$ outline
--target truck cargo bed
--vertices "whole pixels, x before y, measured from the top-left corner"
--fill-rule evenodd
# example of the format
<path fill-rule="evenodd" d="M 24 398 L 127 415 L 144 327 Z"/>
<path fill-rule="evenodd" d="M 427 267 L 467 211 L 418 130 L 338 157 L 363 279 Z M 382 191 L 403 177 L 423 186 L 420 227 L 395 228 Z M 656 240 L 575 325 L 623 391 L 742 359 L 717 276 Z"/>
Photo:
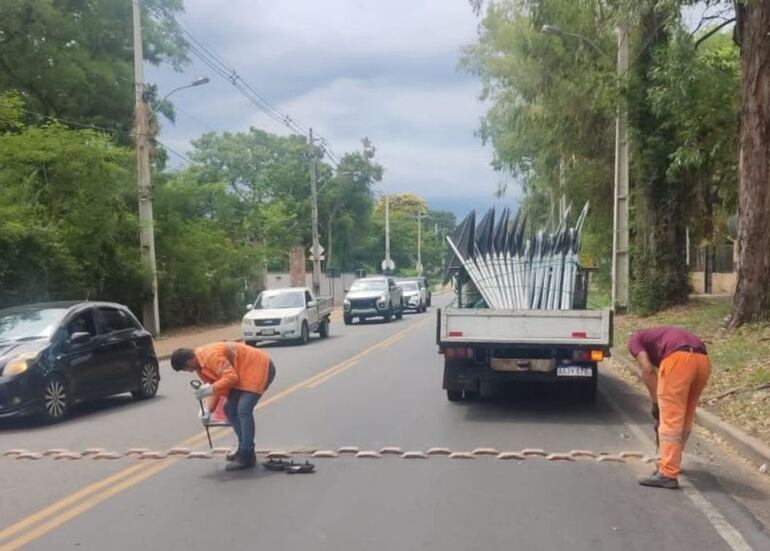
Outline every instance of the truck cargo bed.
<path fill-rule="evenodd" d="M 439 346 L 469 344 L 540 346 L 569 346 L 592 347 L 607 349 L 612 346 L 612 312 L 608 310 L 507 310 L 446 308 L 438 311 L 438 326 L 437 337 Z"/>

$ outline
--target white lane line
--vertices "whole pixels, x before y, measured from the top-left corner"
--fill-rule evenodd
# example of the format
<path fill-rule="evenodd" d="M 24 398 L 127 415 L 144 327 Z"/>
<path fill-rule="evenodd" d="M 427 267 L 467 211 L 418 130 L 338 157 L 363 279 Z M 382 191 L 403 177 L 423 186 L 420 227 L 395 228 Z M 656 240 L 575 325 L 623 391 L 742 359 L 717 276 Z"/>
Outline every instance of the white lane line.
<path fill-rule="evenodd" d="M 718 510 L 684 475 L 679 475 L 680 486 L 686 495 L 733 551 L 753 551 L 740 533 Z M 603 397 L 618 414 L 629 429 L 643 444 L 648 449 L 655 450 L 656 446 L 650 437 L 638 424 L 634 423 L 613 397 L 600 386 L 600 392 Z"/>

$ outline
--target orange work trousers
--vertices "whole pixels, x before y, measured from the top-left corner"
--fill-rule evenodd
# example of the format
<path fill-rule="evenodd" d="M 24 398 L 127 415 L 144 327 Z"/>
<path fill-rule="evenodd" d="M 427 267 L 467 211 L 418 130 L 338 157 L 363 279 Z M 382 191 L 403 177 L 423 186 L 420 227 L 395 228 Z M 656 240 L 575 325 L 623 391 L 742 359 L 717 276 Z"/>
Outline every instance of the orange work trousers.
<path fill-rule="evenodd" d="M 660 414 L 659 441 L 660 460 L 658 470 L 663 476 L 675 478 L 679 475 L 683 450 L 692 429 L 696 407 L 710 374 L 710 363 L 707 355 L 684 351 L 679 351 L 671 354 L 662 361 L 659 370 L 657 392 Z"/>

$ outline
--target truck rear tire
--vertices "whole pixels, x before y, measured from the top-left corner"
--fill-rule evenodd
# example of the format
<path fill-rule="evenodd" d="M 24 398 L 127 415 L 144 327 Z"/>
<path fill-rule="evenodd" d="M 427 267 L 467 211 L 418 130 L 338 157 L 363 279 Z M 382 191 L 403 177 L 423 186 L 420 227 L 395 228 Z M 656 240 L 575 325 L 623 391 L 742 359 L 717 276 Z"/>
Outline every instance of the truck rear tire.
<path fill-rule="evenodd" d="M 593 376 L 589 379 L 581 381 L 575 383 L 576 396 L 581 403 L 592 404 L 596 401 L 596 397 L 598 388 L 598 373 L 595 367 Z"/>
<path fill-rule="evenodd" d="M 321 338 L 328 338 L 328 337 L 330 333 L 330 321 L 326 318 L 319 326 L 319 331 L 318 331 Z"/>
<path fill-rule="evenodd" d="M 343 318 L 345 326 L 346 325 L 351 325 L 353 322 L 352 316 L 351 316 L 347 314 L 343 314 Z"/>
<path fill-rule="evenodd" d="M 446 391 L 447 395 L 447 399 L 451 402 L 455 402 L 462 401 L 463 397 L 463 391 L 455 389 L 447 389 Z"/>
<path fill-rule="evenodd" d="M 392 313 L 390 310 L 383 315 L 383 319 L 385 323 L 390 323 L 392 318 Z"/>

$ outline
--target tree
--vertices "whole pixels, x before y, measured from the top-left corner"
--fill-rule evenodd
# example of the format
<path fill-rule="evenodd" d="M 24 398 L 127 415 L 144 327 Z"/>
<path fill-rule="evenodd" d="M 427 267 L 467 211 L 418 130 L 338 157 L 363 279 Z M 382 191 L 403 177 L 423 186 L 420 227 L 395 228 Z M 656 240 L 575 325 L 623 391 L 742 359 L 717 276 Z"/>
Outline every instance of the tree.
<path fill-rule="evenodd" d="M 357 268 L 355 259 L 357 251 L 363 246 L 371 216 L 373 199 L 371 185 L 382 180 L 383 168 L 375 160 L 376 149 L 366 137 L 362 142 L 362 150 L 343 155 L 334 175 L 329 175 L 327 181 L 321 183 L 321 190 L 319 194 L 319 214 L 321 225 L 325 227 L 326 241 L 326 266 L 348 271 Z"/>
<path fill-rule="evenodd" d="M 741 50 L 742 88 L 742 106 L 740 120 L 740 131 L 738 247 L 740 251 L 737 286 L 734 299 L 730 326 L 737 327 L 744 323 L 760 319 L 768 308 L 768 287 L 770 283 L 770 190 L 770 113 L 767 108 L 770 103 L 770 52 L 767 47 L 767 30 L 770 26 L 770 0 L 736 1 L 736 38 Z"/>
<path fill-rule="evenodd" d="M 269 263 L 282 267 L 287 261 L 286 251 L 293 246 L 309 242 L 311 226 L 303 221 L 310 220 L 309 181 L 305 137 L 295 135 L 284 137 L 253 128 L 246 132 L 216 134 L 210 131 L 194 141 L 190 158 L 199 163 L 199 177 L 202 182 L 223 182 L 236 201 L 229 206 L 231 224 L 242 225 L 244 239 L 251 244 L 263 248 Z"/>
<path fill-rule="evenodd" d="M 57 124 L 34 127 L 25 126 L 11 115 L 12 120 L 1 120 L 0 125 L 14 127 L 0 137 L 0 307 L 49 299 L 103 298 L 135 305 L 142 292 L 142 276 L 136 239 L 138 228 L 135 212 L 135 191 L 130 177 L 131 155 L 129 150 L 114 145 L 109 136 L 89 130 L 71 130 Z M 0 100 L 0 120 L 20 107 L 17 102 Z"/>
<path fill-rule="evenodd" d="M 65 2 L 52 0 L 5 0 L 0 7 L 0 90 L 17 90 L 24 97 L 27 109 L 42 116 L 70 120 L 83 124 L 91 124 L 127 132 L 131 129 L 134 102 L 131 9 L 131 2 L 123 0 L 73 0 Z M 144 18 L 145 59 L 152 64 L 169 63 L 179 68 L 187 61 L 186 47 L 177 34 L 152 18 L 145 9 Z M 182 0 L 153 0 L 153 4 L 174 13 L 182 10 Z M 125 133 L 120 136 L 126 144 L 129 136 Z"/>

